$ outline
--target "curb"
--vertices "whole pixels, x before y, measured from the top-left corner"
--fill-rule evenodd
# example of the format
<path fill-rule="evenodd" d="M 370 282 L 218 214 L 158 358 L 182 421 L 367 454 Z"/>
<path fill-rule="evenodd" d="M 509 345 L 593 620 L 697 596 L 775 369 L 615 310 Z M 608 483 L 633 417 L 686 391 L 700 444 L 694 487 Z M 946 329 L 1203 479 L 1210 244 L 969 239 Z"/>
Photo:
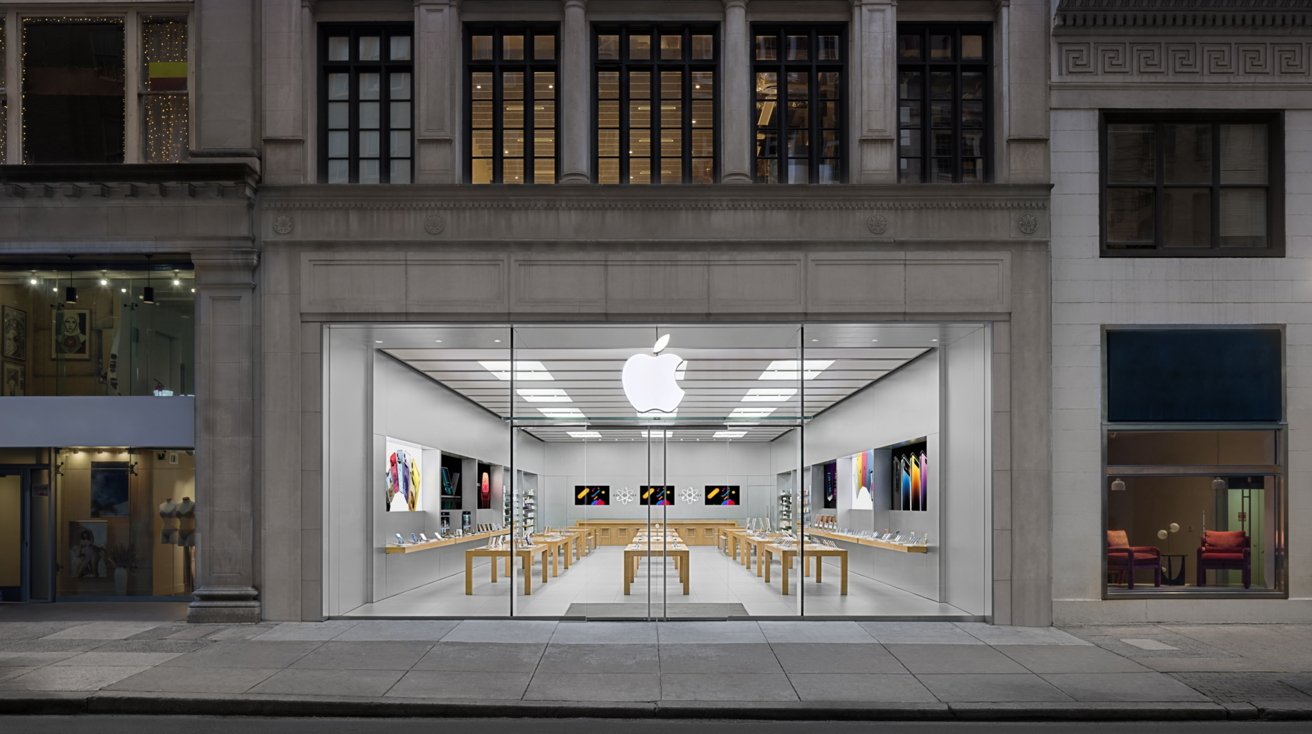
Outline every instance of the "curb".
<path fill-rule="evenodd" d="M 265 695 L 138 694 L 111 692 L 28 695 L 0 694 L 0 715 L 189 715 L 214 716 L 375 718 L 490 718 L 695 719 L 797 721 L 1253 721 L 1257 720 L 1312 721 L 1312 707 L 1275 705 L 1196 703 L 1164 704 L 1122 703 L 1028 703 L 888 704 L 871 705 L 759 702 L 545 702 L 507 701 L 494 704 L 474 702 Z"/>

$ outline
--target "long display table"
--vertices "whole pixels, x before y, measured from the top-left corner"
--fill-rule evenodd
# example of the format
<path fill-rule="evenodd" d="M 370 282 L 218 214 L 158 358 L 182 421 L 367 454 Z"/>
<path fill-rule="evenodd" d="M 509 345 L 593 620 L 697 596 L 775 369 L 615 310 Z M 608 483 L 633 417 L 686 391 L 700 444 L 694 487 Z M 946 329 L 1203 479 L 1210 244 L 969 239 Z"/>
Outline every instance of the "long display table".
<path fill-rule="evenodd" d="M 387 554 L 408 554 L 477 541 L 485 541 L 493 537 L 509 535 L 510 531 L 506 529 L 470 534 L 459 537 L 439 539 L 402 545 L 388 544 L 383 551 Z"/>
<path fill-rule="evenodd" d="M 923 545 L 909 545 L 870 538 L 864 538 L 832 531 L 808 527 L 806 533 L 815 536 L 871 547 L 907 553 L 929 553 L 929 546 Z"/>
<path fill-rule="evenodd" d="M 651 524 L 660 525 L 677 533 L 687 546 L 716 546 L 720 530 L 738 527 L 738 522 L 731 520 L 670 520 L 663 522 L 654 518 Z M 648 530 L 648 521 L 644 519 L 584 519 L 577 521 L 576 526 L 596 530 L 596 545 L 627 546 L 637 534 Z"/>

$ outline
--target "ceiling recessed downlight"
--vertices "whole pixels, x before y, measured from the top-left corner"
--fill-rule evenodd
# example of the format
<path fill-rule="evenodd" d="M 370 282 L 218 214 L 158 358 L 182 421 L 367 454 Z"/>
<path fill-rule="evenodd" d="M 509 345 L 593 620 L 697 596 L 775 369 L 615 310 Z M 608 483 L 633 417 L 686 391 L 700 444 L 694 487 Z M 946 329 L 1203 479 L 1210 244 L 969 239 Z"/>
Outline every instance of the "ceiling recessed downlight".
<path fill-rule="evenodd" d="M 727 418 L 728 421 L 747 420 L 767 417 L 777 409 L 772 407 L 770 408 L 736 408 L 731 412 Z"/>
<path fill-rule="evenodd" d="M 516 360 L 514 364 L 514 379 L 518 381 L 551 381 L 555 379 L 540 361 Z M 507 381 L 511 380 L 511 361 L 479 361 L 478 364 L 493 374 L 498 380 Z"/>
<path fill-rule="evenodd" d="M 744 437 L 748 433 L 745 431 L 738 431 L 724 430 L 722 431 L 718 431 L 713 434 L 713 438 L 718 439 L 735 439 Z"/>
<path fill-rule="evenodd" d="M 764 372 L 758 378 L 758 380 L 799 380 L 799 360 L 776 360 L 771 362 Z M 834 360 L 805 360 L 801 365 L 804 379 L 809 380 L 813 379 L 833 364 Z"/>
<path fill-rule="evenodd" d="M 567 431 L 566 433 L 571 437 L 577 439 L 598 439 L 602 438 L 602 433 L 595 431 Z"/>
<path fill-rule="evenodd" d="M 741 402 L 784 402 L 791 398 L 798 393 L 796 388 L 752 388 L 741 400 Z"/>
<path fill-rule="evenodd" d="M 557 388 L 546 388 L 542 389 L 534 388 L 528 388 L 524 389 L 517 389 L 516 392 L 526 401 L 532 403 L 568 403 L 573 402 L 565 390 Z"/>
<path fill-rule="evenodd" d="M 543 414 L 546 418 L 573 419 L 581 419 L 586 417 L 581 410 L 574 408 L 538 408 L 537 410 Z"/>

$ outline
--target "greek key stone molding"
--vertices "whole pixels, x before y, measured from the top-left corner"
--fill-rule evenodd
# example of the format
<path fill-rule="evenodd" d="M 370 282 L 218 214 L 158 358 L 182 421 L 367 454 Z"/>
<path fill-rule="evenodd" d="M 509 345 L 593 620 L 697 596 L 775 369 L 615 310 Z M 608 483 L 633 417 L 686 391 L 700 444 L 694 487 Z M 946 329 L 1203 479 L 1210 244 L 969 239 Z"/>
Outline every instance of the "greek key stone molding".
<path fill-rule="evenodd" d="M 1176 82 L 1251 82 L 1312 83 L 1312 42 L 1284 40 L 1246 40 L 1242 41 L 1145 39 L 1141 40 L 1099 40 L 1059 41 L 1058 46 L 1058 77 L 1066 81 L 1093 79 L 1110 83 L 1171 81 Z"/>
<path fill-rule="evenodd" d="M 1305 0 L 1060 0 L 1054 19 L 1055 31 L 1059 33 L 1064 29 L 1106 29 L 1110 32 L 1118 32 L 1127 28 L 1303 28 L 1312 27 L 1312 9 Z"/>
<path fill-rule="evenodd" d="M 490 209 L 519 211 L 690 210 L 789 210 L 830 211 L 869 210 L 870 200 L 772 199 L 717 199 L 709 197 L 673 200 L 620 200 L 600 197 L 585 199 L 568 198 L 560 199 L 472 198 L 454 200 L 430 201 L 408 206 L 403 202 L 384 202 L 365 199 L 306 199 L 294 198 L 263 201 L 261 208 L 273 211 L 300 210 L 353 210 L 424 209 L 449 211 Z M 878 201 L 880 208 L 891 210 L 986 210 L 1047 209 L 1047 200 L 1024 197 L 968 197 L 954 198 L 947 196 L 941 198 L 907 199 L 892 198 Z"/>

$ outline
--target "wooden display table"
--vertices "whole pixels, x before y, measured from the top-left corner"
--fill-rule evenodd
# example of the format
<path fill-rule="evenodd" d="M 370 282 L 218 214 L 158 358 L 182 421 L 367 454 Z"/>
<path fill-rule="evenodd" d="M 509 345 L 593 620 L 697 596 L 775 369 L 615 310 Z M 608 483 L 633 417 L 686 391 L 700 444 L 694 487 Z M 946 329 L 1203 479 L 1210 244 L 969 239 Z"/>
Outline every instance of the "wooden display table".
<path fill-rule="evenodd" d="M 740 542 L 741 538 L 747 534 L 747 530 L 735 527 L 721 529 L 720 532 L 724 537 L 724 549 L 730 558 L 738 558 Z"/>
<path fill-rule="evenodd" d="M 574 544 L 575 536 L 571 534 L 559 534 L 555 535 L 539 534 L 532 537 L 533 543 L 543 545 L 548 548 L 551 564 L 551 575 L 554 577 L 559 575 L 558 559 L 560 549 L 564 548 L 564 566 L 567 571 L 571 565 L 571 555 Z"/>
<path fill-rule="evenodd" d="M 476 541 L 485 541 L 491 538 L 508 535 L 510 531 L 506 529 L 494 531 L 466 535 L 456 538 L 448 538 L 403 545 L 387 545 L 384 550 L 386 554 L 408 554 Z"/>
<path fill-rule="evenodd" d="M 494 548 L 482 547 L 465 550 L 465 587 L 466 595 L 473 595 L 473 562 L 475 558 L 482 557 L 492 558 L 490 565 L 491 582 L 497 583 L 497 558 L 505 558 L 507 578 L 512 576 L 512 551 L 510 547 Z M 543 543 L 534 546 L 514 548 L 513 555 L 522 558 L 524 574 L 524 595 L 532 595 L 532 580 L 533 558 L 536 554 L 541 556 L 541 582 L 544 584 L 548 582 L 546 554 L 549 547 Z"/>
<path fill-rule="evenodd" d="M 672 558 L 678 572 L 685 596 L 690 594 L 690 586 L 689 551 L 687 545 L 683 544 L 677 536 L 661 537 L 644 537 L 641 542 L 636 542 L 625 547 L 624 554 L 624 595 L 630 595 L 631 587 L 641 560 L 649 555 L 653 555 Z"/>
<path fill-rule="evenodd" d="M 597 545 L 613 545 L 625 546 L 631 543 L 633 538 L 648 529 L 648 521 L 644 519 L 583 519 L 576 522 L 576 526 L 595 530 Z M 653 517 L 652 524 L 678 533 L 688 546 L 714 545 L 720 528 L 738 528 L 738 522 L 731 520 L 660 520 Z"/>
<path fill-rule="evenodd" d="M 815 558 L 815 576 L 817 584 L 822 582 L 823 570 L 823 557 L 836 557 L 840 558 L 841 574 L 841 595 L 848 595 L 848 550 L 813 544 L 806 544 L 803 559 Z M 789 579 L 792 560 L 798 555 L 799 549 L 797 545 L 785 546 L 771 543 L 764 546 L 764 582 L 770 584 L 771 555 L 778 554 L 781 558 L 781 590 L 783 595 L 789 595 Z M 803 576 L 808 575 L 809 567 L 806 560 L 803 560 Z M 758 569 L 762 563 L 758 558 Z"/>
<path fill-rule="evenodd" d="M 751 561 L 754 553 L 756 560 L 756 573 L 758 577 L 762 576 L 762 570 L 761 561 L 763 557 L 763 548 L 769 544 L 777 543 L 782 539 L 791 537 L 784 533 L 767 533 L 761 536 L 754 536 L 744 533 L 738 539 L 738 543 L 741 550 L 741 556 L 740 561 L 745 568 L 751 571 Z"/>
<path fill-rule="evenodd" d="M 929 553 L 929 546 L 923 545 L 908 545 L 870 538 L 863 538 L 827 530 L 812 528 L 807 527 L 806 533 L 816 536 L 865 546 L 906 553 Z"/>

